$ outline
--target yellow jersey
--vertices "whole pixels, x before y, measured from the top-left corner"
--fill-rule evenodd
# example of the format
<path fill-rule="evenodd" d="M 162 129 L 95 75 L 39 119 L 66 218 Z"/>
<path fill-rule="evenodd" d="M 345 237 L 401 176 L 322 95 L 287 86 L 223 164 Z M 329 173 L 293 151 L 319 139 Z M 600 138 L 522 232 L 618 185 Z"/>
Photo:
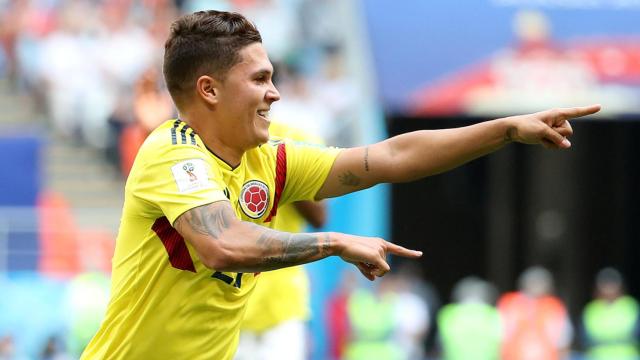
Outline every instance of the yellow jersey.
<path fill-rule="evenodd" d="M 100 328 L 83 353 L 81 359 L 120 359 L 124 360 L 181 359 L 231 359 L 236 350 L 241 322 L 247 300 L 260 274 L 215 271 L 204 266 L 193 248 L 172 226 L 177 217 L 190 209 L 217 201 L 229 201 L 239 219 L 271 227 L 275 226 L 271 220 L 279 205 L 296 201 L 313 199 L 326 178 L 339 150 L 274 141 L 247 151 L 236 168 L 231 167 L 206 148 L 199 136 L 185 122 L 170 119 L 150 134 L 140 149 L 126 183 L 123 213 L 112 264 L 111 300 Z"/>
<path fill-rule="evenodd" d="M 262 273 L 248 302 L 244 319 L 242 323 L 242 329 L 258 333 L 263 332 L 285 321 L 293 319 L 307 320 L 310 314 L 309 303 L 309 279 L 303 266 L 295 266 Z M 302 232 L 306 225 L 306 221 L 292 203 L 279 208 L 277 216 L 274 220 L 274 228 L 278 230 L 296 233 Z M 270 134 L 277 137 L 290 139 L 299 142 L 311 144 L 323 144 L 322 139 L 295 128 L 274 121 L 270 127 Z"/>

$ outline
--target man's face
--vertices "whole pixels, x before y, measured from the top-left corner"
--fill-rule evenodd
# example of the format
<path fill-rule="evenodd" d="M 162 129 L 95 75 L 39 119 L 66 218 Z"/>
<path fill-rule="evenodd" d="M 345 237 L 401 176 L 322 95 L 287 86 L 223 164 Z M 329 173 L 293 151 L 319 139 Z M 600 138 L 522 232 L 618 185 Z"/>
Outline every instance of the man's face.
<path fill-rule="evenodd" d="M 280 99 L 279 93 L 272 82 L 273 67 L 268 58 L 266 51 L 261 43 L 254 43 L 243 48 L 240 52 L 241 60 L 229 70 L 225 79 L 218 88 L 219 98 L 218 109 L 222 119 L 219 124 L 228 137 L 226 140 L 233 146 L 237 146 L 245 150 L 255 147 L 268 141 L 269 137 L 269 111 L 272 103 Z"/>

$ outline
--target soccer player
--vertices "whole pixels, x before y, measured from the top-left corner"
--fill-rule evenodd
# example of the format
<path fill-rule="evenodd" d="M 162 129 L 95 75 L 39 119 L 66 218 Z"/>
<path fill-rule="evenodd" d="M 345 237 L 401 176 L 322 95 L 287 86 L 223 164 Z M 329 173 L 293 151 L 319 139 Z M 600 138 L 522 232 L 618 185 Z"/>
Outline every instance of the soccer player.
<path fill-rule="evenodd" d="M 309 281 L 307 273 L 303 266 L 293 266 L 273 271 L 265 272 L 261 274 L 248 301 L 245 316 L 241 324 L 240 340 L 235 360 L 303 360 L 307 357 L 306 325 L 309 315 Z M 326 206 L 323 202 L 303 201 L 280 206 L 278 214 L 274 219 L 274 229 L 294 233 L 303 232 L 308 222 L 316 228 L 320 227 L 326 222 Z M 300 129 L 276 121 L 271 123 L 269 130 L 271 137 L 279 137 L 309 144 L 323 144 L 322 139 Z"/>
<path fill-rule="evenodd" d="M 572 130 L 567 119 L 597 113 L 599 106 L 550 110 L 528 115 L 508 117 L 460 128 L 406 133 L 370 146 L 344 149 L 310 147 L 288 142 L 269 142 L 269 108 L 280 96 L 271 81 L 273 69 L 255 26 L 239 14 L 214 11 L 206 11 L 183 16 L 173 23 L 165 48 L 163 76 L 181 118 L 163 123 L 151 133 L 140 149 L 127 181 L 122 219 L 113 260 L 111 299 L 101 327 L 84 352 L 82 359 L 231 359 L 237 346 L 240 323 L 248 296 L 261 272 L 297 265 L 335 256 L 354 264 L 366 278 L 373 280 L 390 270 L 385 256 L 392 254 L 413 258 L 421 256 L 421 252 L 407 249 L 381 239 L 332 232 L 294 234 L 270 229 L 279 206 L 291 202 L 334 197 L 364 189 L 383 182 L 405 182 L 445 171 L 498 149 L 514 141 L 560 149 L 568 148 Z"/>

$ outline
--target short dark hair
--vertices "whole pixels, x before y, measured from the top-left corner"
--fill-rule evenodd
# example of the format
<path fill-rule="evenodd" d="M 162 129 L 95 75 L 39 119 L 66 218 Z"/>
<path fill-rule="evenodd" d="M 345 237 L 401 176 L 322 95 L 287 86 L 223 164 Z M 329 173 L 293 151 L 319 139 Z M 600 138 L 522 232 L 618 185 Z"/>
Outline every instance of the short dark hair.
<path fill-rule="evenodd" d="M 207 10 L 182 16 L 172 23 L 169 36 L 165 44 L 163 72 L 167 87 L 175 102 L 195 86 L 196 79 L 203 75 L 209 75 L 224 81 L 227 71 L 240 60 L 239 51 L 251 43 L 262 42 L 260 34 L 254 24 L 240 14 L 236 13 Z"/>

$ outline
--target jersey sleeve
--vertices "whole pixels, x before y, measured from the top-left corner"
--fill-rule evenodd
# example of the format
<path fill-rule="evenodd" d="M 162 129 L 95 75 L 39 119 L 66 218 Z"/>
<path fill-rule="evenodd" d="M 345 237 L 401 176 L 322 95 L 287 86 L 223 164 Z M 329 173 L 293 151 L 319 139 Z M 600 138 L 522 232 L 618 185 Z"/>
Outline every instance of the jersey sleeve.
<path fill-rule="evenodd" d="M 282 204 L 305 200 L 314 200 L 317 193 L 324 183 L 330 171 L 337 156 L 341 149 L 333 147 L 328 147 L 317 145 L 313 145 L 287 140 L 285 144 L 286 148 L 287 170 L 287 176 L 283 193 L 281 200 Z"/>
<path fill-rule="evenodd" d="M 161 150 L 151 156 L 147 156 L 148 160 L 137 174 L 135 185 L 131 190 L 133 195 L 159 209 L 167 218 L 171 224 L 183 213 L 193 208 L 214 202 L 227 199 L 223 191 L 225 187 L 220 175 L 208 158 L 200 149 L 194 146 L 186 146 L 174 145 Z"/>

